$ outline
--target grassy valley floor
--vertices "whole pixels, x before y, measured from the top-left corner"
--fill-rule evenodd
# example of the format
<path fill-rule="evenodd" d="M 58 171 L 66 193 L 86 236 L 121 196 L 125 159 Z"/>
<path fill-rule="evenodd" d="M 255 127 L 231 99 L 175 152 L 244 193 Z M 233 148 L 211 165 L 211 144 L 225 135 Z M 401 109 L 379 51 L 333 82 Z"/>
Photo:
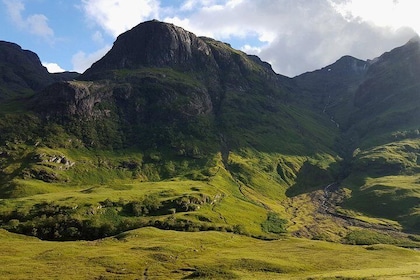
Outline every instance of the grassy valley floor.
<path fill-rule="evenodd" d="M 153 228 L 142 228 L 113 237 L 92 241 L 53 242 L 10 233 L 0 229 L 0 263 L 0 279 L 236 279 L 420 279 L 420 251 L 385 245 L 357 246 L 294 238 L 272 241 L 264 241 L 231 233 L 215 232 L 186 232 L 166 231 Z"/>

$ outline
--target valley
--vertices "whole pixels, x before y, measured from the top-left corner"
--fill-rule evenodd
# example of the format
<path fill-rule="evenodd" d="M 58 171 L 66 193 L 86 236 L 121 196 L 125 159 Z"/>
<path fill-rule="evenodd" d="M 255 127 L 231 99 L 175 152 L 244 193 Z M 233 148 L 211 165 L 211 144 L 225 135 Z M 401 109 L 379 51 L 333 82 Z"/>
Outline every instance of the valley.
<path fill-rule="evenodd" d="M 94 241 L 81 241 L 60 243 L 41 241 L 32 237 L 16 236 L 2 230 L 0 234 L 3 241 L 0 245 L 2 252 L 7 252 L 8 258 L 2 258 L 3 265 L 0 269 L 1 277 L 13 276 L 17 278 L 25 278 L 30 273 L 32 279 L 53 278 L 60 274 L 63 279 L 79 279 L 94 278 L 117 279 L 206 279 L 254 279 L 258 278 L 281 279 L 415 279 L 419 277 L 419 252 L 387 245 L 353 246 L 321 241 L 314 241 L 298 238 L 290 238 L 273 241 L 264 241 L 236 234 L 217 232 L 186 232 L 164 231 L 153 228 L 142 228 L 115 237 Z"/>
<path fill-rule="evenodd" d="M 119 36 L 112 49 L 83 74 L 67 73 L 51 76 L 41 65 L 37 56 L 11 43 L 0 42 L 0 53 L 12 53 L 20 63 L 0 62 L 0 66 L 9 69 L 0 82 L 0 214 L 1 262 L 0 279 L 48 278 L 73 279 L 415 279 L 420 278 L 420 138 L 419 133 L 420 85 L 417 81 L 420 71 L 420 42 L 416 38 L 374 60 L 364 61 L 347 56 L 324 68 L 291 78 L 276 74 L 268 63 L 210 38 L 197 36 L 177 26 L 154 20 L 142 23 Z"/>

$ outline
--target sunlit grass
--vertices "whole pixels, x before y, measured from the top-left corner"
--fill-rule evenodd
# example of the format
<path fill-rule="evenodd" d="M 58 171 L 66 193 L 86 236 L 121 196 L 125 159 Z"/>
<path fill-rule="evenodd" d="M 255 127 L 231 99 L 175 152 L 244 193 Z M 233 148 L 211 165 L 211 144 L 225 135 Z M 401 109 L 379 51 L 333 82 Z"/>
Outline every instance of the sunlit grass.
<path fill-rule="evenodd" d="M 403 276 L 413 280 L 420 275 L 420 256 L 418 252 L 386 245 L 363 246 L 353 246 L 291 238 L 277 241 L 263 241 L 228 233 L 208 232 L 191 233 L 157 230 L 149 227 L 120 235 L 118 239 L 112 238 L 89 242 L 81 241 L 60 243 L 40 241 L 35 238 L 25 237 L 0 231 L 0 236 L 3 242 L 0 243 L 1 257 L 0 278 L 5 279 L 27 278 L 29 274 L 32 279 L 47 279 L 51 278 L 70 279 L 92 279 L 101 277 L 106 278 L 138 279 L 146 275 L 151 279 L 181 279 L 190 275 L 211 275 L 215 279 L 230 279 L 234 276 L 243 279 L 309 279 L 322 279 L 326 277 L 352 277 L 356 278 L 369 277 L 375 279 L 397 279 Z"/>

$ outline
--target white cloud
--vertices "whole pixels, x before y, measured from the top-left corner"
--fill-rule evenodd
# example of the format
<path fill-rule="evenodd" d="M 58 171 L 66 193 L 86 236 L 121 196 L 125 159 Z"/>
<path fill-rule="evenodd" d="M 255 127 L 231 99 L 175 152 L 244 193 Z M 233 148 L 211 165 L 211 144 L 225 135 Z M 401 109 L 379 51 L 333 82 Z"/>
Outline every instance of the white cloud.
<path fill-rule="evenodd" d="M 241 48 L 258 54 L 262 59 L 271 63 L 276 72 L 290 76 L 317 69 L 332 63 L 344 55 L 352 55 L 361 59 L 373 58 L 391 49 L 407 42 L 414 32 L 408 28 L 396 29 L 367 20 L 356 13 L 349 15 L 344 6 L 338 6 L 355 2 L 359 2 L 370 9 L 367 13 L 373 15 L 382 11 L 382 2 L 390 2 L 387 9 L 391 11 L 395 1 L 389 0 L 284 0 L 240 0 L 220 1 L 190 0 L 184 2 L 183 9 L 190 9 L 187 14 L 180 9 L 177 14 L 166 17 L 165 20 L 181 26 L 197 34 L 211 37 L 225 41 L 233 41 L 238 38 L 245 39 L 259 38 L 260 45 L 250 45 Z M 402 2 L 411 0 L 399 0 L 397 6 L 400 10 L 401 17 L 408 6 L 403 9 Z M 413 12 L 416 6 L 410 5 Z M 408 22 L 404 25 L 414 26 Z M 390 12 L 383 17 L 389 17 Z"/>
<path fill-rule="evenodd" d="M 82 51 L 77 52 L 77 53 L 72 56 L 72 60 L 73 70 L 80 73 L 84 72 L 87 69 L 95 62 L 101 58 L 111 49 L 111 45 L 108 45 L 92 53 L 88 54 Z"/>
<path fill-rule="evenodd" d="M 62 72 L 66 71 L 62 68 L 56 63 L 42 62 L 42 65 L 47 68 L 48 72 L 52 73 L 56 73 Z"/>
<path fill-rule="evenodd" d="M 54 36 L 54 32 L 52 28 L 48 24 L 48 19 L 45 15 L 41 14 L 34 14 L 27 17 L 26 18 L 22 16 L 22 12 L 26 9 L 24 3 L 20 0 L 2 0 L 6 7 L 7 12 L 10 17 L 15 25 L 22 29 L 26 30 L 30 33 L 44 38 L 44 39 L 51 40 Z"/>
<path fill-rule="evenodd" d="M 241 51 L 246 52 L 244 53 L 258 55 L 261 53 L 261 48 L 259 47 L 254 47 L 247 44 L 245 45 L 241 48 Z"/>
<path fill-rule="evenodd" d="M 216 10 L 223 7 L 224 5 L 228 6 L 235 5 L 235 3 L 238 3 L 243 1 L 241 0 L 227 0 L 229 1 L 223 0 L 185 0 L 183 4 L 181 6 L 181 10 L 186 11 L 190 11 L 198 9 L 211 9 Z"/>
<path fill-rule="evenodd" d="M 13 21 L 15 23 L 20 26 L 21 26 L 23 20 L 21 14 L 25 7 L 22 1 L 14 0 L 3 0 L 4 5 L 5 4 L 7 12 L 10 17 Z"/>
<path fill-rule="evenodd" d="M 351 55 L 361 59 L 371 59 L 395 47 L 403 44 L 414 35 L 414 31 L 403 26 L 409 26 L 415 30 L 420 30 L 420 23 L 415 14 L 418 0 L 278 0 L 185 0 L 178 4 L 161 7 L 159 0 L 130 1 L 126 0 L 80 0 L 82 9 L 89 20 L 101 27 L 104 32 L 114 37 L 143 21 L 153 18 L 158 18 L 182 27 L 200 36 L 206 36 L 231 43 L 240 40 L 241 49 L 249 53 L 258 54 L 262 59 L 271 63 L 276 72 L 290 76 L 317 69 L 332 63 L 344 55 Z M 74 58 L 74 65 L 82 65 L 83 61 L 90 61 L 79 67 L 78 70 L 87 68 L 93 60 L 89 59 L 93 54 L 78 53 Z M 96 32 L 91 39 L 102 45 L 103 34 Z"/>
<path fill-rule="evenodd" d="M 145 20 L 158 17 L 159 3 L 157 0 L 112 0 L 114 1 L 106 0 L 81 0 L 82 9 L 89 20 L 93 21 L 109 34 L 115 37 L 128 30 Z"/>
<path fill-rule="evenodd" d="M 104 39 L 102 33 L 100 31 L 96 31 L 92 36 L 92 40 L 95 42 L 99 44 L 103 44 L 104 43 Z"/>
<path fill-rule="evenodd" d="M 181 6 L 181 10 L 186 11 L 190 11 L 194 9 L 197 4 L 197 0 L 188 0 L 184 2 Z"/>
<path fill-rule="evenodd" d="M 27 25 L 29 28 L 29 30 L 32 34 L 47 38 L 50 38 L 54 36 L 54 32 L 48 25 L 48 19 L 45 15 L 39 14 L 35 14 L 31 16 L 29 16 L 26 20 Z"/>
<path fill-rule="evenodd" d="M 420 33 L 420 22 L 418 14 L 418 0 L 368 0 L 370 1 L 362 0 L 354 0 L 342 2 L 340 1 L 336 3 L 332 0 L 333 7 L 349 21 L 357 20 L 370 22 L 376 25 L 398 29 L 405 26 L 409 26 L 414 29 L 418 33 Z"/>

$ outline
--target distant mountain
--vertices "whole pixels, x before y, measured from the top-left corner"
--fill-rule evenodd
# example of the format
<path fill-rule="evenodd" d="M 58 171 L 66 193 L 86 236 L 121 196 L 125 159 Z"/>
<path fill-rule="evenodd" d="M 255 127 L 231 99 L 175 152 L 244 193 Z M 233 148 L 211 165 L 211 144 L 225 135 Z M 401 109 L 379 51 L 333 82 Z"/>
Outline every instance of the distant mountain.
<path fill-rule="evenodd" d="M 334 63 L 319 70 L 302 74 L 293 78 L 297 86 L 295 93 L 298 96 L 311 107 L 328 115 L 339 125 L 344 125 L 354 109 L 354 95 L 357 88 L 364 80 L 370 64 L 370 61 L 363 61 L 350 56 L 344 56 Z"/>
<path fill-rule="evenodd" d="M 74 78 L 81 74 L 73 72 L 67 72 L 54 74 L 50 74 L 44 66 L 42 65 L 38 55 L 28 50 L 24 50 L 18 45 L 14 43 L 4 41 L 0 41 L 0 99 L 19 96 L 35 92 L 44 88 L 48 85 L 61 80 L 69 80 Z"/>
<path fill-rule="evenodd" d="M 363 82 L 356 91 L 355 96 L 354 103 L 357 109 L 351 121 L 354 122 L 362 137 L 370 137 L 381 136 L 381 134 L 393 132 L 400 130 L 415 129 L 419 129 L 420 105 L 420 85 L 419 81 L 420 73 L 420 39 L 417 37 L 411 40 L 406 44 L 380 56 L 371 64 Z"/>
<path fill-rule="evenodd" d="M 75 79 L 80 76 L 80 73 L 73 71 L 64 71 L 66 72 L 52 73 L 50 74 L 55 82 L 66 81 L 70 81 L 74 79 Z"/>
<path fill-rule="evenodd" d="M 299 76 L 294 79 L 298 86 L 297 91 L 307 103 L 312 103 L 315 109 L 329 115 L 332 121 L 340 127 L 340 135 L 337 139 L 336 150 L 344 159 L 342 166 L 345 179 L 342 184 L 351 187 L 353 194 L 343 205 L 372 215 L 386 217 L 402 222 L 404 226 L 416 231 L 420 230 L 420 217 L 416 211 L 417 207 L 420 203 L 416 178 L 420 170 L 420 162 L 418 156 L 420 152 L 420 82 L 420 40 L 416 36 L 406 44 L 390 51 L 373 60 L 363 61 L 348 57 L 344 57 L 335 63 L 320 70 Z"/>
<path fill-rule="evenodd" d="M 52 78 L 45 67 L 43 67 L 37 55 L 30 51 L 21 49 L 21 47 L 16 44 L 4 41 L 0 41 L 0 71 L 2 74 L 0 80 L 0 98 L 4 98 L 18 94 L 24 94 L 33 91 L 39 90 L 45 87 L 45 86 L 54 82 Z"/>
<path fill-rule="evenodd" d="M 305 73 L 294 78 L 297 86 L 296 94 L 302 97 L 303 102 L 310 103 L 312 107 L 322 111 L 330 116 L 344 131 L 352 128 L 358 131 L 360 137 L 374 137 L 382 133 L 388 133 L 405 127 L 410 128 L 418 126 L 418 119 L 416 114 L 420 99 L 418 98 L 419 84 L 417 80 L 420 74 L 420 51 L 419 38 L 415 37 L 406 44 L 382 55 L 372 60 L 363 61 L 347 56 L 343 57 L 333 64 L 316 71 Z"/>

